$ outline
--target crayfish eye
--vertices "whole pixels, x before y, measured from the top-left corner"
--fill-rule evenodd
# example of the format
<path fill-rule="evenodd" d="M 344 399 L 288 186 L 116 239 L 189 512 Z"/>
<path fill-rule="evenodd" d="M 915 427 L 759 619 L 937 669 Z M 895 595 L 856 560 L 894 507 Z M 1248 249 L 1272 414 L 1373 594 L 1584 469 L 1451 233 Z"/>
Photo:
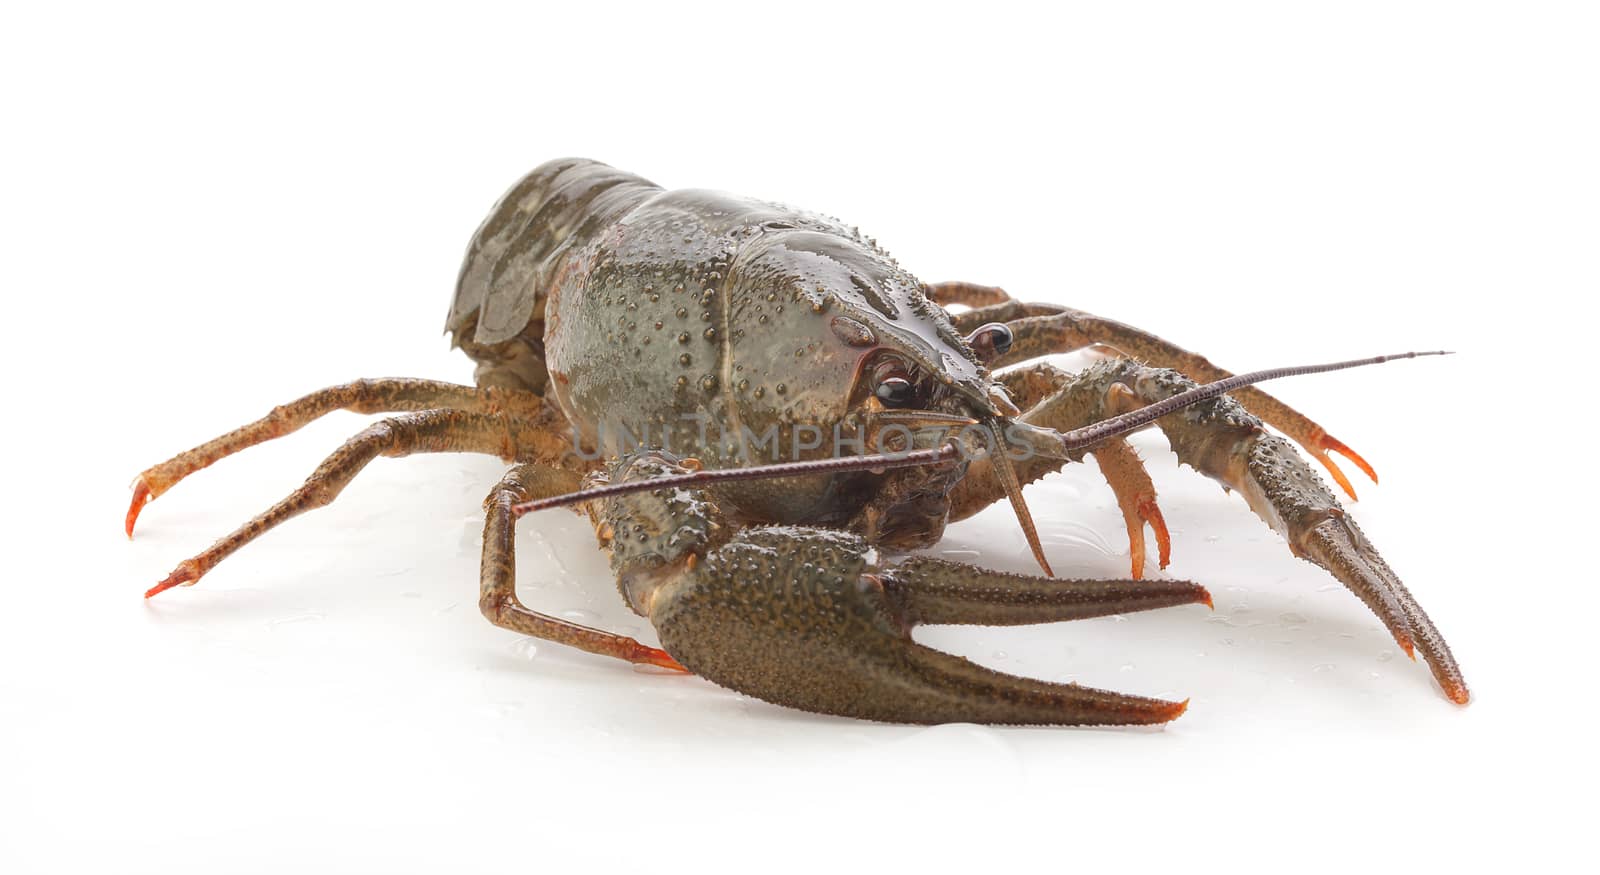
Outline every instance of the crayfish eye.
<path fill-rule="evenodd" d="M 876 396 L 887 407 L 903 407 L 911 403 L 914 395 L 914 386 L 908 379 L 898 376 L 890 376 L 879 381 L 874 391 Z"/>
<path fill-rule="evenodd" d="M 987 363 L 1002 357 L 1011 349 L 1014 337 L 1010 327 L 1001 323 L 989 323 L 979 327 L 967 338 L 967 342 L 973 349 L 981 361 Z"/>

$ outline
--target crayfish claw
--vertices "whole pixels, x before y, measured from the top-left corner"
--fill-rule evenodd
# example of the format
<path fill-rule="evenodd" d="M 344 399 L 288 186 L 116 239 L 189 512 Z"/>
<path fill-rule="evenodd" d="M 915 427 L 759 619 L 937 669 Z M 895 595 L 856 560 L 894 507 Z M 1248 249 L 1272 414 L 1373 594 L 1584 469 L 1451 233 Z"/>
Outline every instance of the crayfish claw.
<path fill-rule="evenodd" d="M 1370 547 L 1363 549 L 1365 541 L 1352 521 L 1340 516 L 1330 516 L 1301 536 L 1299 552 L 1301 556 L 1329 571 L 1365 603 L 1384 624 L 1399 647 L 1408 657 L 1415 659 L 1414 635 L 1409 618 L 1394 589 L 1398 581 L 1391 581 L 1377 571 L 1370 559 Z"/>
<path fill-rule="evenodd" d="M 1305 557 L 1329 570 L 1368 604 L 1389 630 L 1402 650 L 1414 660 L 1419 649 L 1432 674 L 1448 698 L 1456 704 L 1468 704 L 1471 696 L 1461 671 L 1443 637 L 1421 606 L 1351 520 L 1337 514 L 1313 527 L 1301 540 Z"/>
<path fill-rule="evenodd" d="M 1294 554 L 1327 570 L 1357 596 L 1382 621 L 1399 648 L 1414 658 L 1419 649 L 1448 698 L 1464 703 L 1470 696 L 1455 660 L 1438 629 L 1340 505 L 1334 494 L 1286 439 L 1270 433 L 1232 397 L 1225 395 L 1196 404 L 1185 415 L 1164 417 L 1158 422 L 1180 460 L 1244 497 L 1254 512 L 1284 537 Z M 1118 382 L 1134 390 L 1139 401 L 1151 406 L 1191 390 L 1196 384 L 1176 373 L 1130 362 L 1111 362 L 1094 365 L 1077 378 L 1076 391 L 1088 397 L 1114 398 L 1112 386 Z M 1328 456 L 1328 450 L 1341 453 L 1371 475 L 1370 466 L 1346 446 L 1318 429 L 1284 430 L 1323 463 L 1348 492 L 1354 492 Z"/>
<path fill-rule="evenodd" d="M 1286 527 L 1285 534 L 1298 555 L 1326 569 L 1359 597 L 1383 623 L 1402 651 L 1415 661 L 1418 650 L 1447 697 L 1457 704 L 1465 704 L 1471 696 L 1453 654 L 1433 622 L 1353 520 L 1339 508 L 1331 495 L 1296 475 L 1292 455 L 1280 442 L 1262 441 L 1251 454 L 1253 479 Z"/>
<path fill-rule="evenodd" d="M 962 722 L 1059 725 L 1161 724 L 1182 715 L 1188 704 L 1004 674 L 913 641 L 908 630 L 920 623 L 1005 625 L 1052 622 L 1185 604 L 1210 604 L 1210 594 L 1197 584 L 1173 580 L 1077 581 L 997 572 L 918 556 L 884 568 L 871 561 L 865 541 L 849 533 L 796 527 L 772 527 L 741 532 L 689 572 L 661 585 L 648 613 L 665 646 L 694 673 L 747 695 L 801 710 L 889 722 L 922 723 Z"/>

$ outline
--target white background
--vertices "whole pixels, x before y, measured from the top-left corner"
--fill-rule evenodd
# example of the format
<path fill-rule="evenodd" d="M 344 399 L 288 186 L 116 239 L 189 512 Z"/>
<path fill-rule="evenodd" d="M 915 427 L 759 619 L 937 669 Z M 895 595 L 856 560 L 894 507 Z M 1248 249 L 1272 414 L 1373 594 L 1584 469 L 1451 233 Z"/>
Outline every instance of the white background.
<path fill-rule="evenodd" d="M 684 5 L 336 10 L 68 7 L 9 12 L 0 34 L 5 324 L 5 592 L 0 651 L 0 870 L 304 871 L 825 870 L 864 864 L 979 872 L 1157 867 L 1176 872 L 1572 864 L 1593 813 L 1592 671 L 1593 301 L 1597 280 L 1597 27 L 1583 4 L 969 4 L 880 14 L 863 4 L 749 2 L 694 10 Z M 497 460 L 458 456 L 376 461 L 335 506 L 288 523 L 189 588 L 147 603 L 138 596 L 175 564 L 289 490 L 361 420 L 344 413 L 196 475 L 149 507 L 132 544 L 120 533 L 128 480 L 141 469 L 315 387 L 362 376 L 471 377 L 439 332 L 466 239 L 500 193 L 533 164 L 568 153 L 595 157 L 673 187 L 714 187 L 825 211 L 862 225 L 923 279 L 971 279 L 1143 325 L 1237 370 L 1444 346 L 1460 355 L 1280 383 L 1271 389 L 1366 455 L 1383 474 L 1352 511 L 1450 637 L 1477 700 L 1453 707 L 1352 596 L 1289 552 L 1242 504 L 1175 462 L 1159 435 L 1139 436 L 1177 540 L 1171 574 L 1206 582 L 1218 606 L 1024 629 L 927 629 L 918 637 L 1006 671 L 1193 700 L 1187 716 L 1158 730 L 903 728 L 793 714 L 687 678 L 650 675 L 493 628 L 475 612 L 479 501 L 503 469 Z M 560 512 L 521 525 L 521 591 L 534 606 L 617 629 L 631 625 L 585 525 Z M 1109 576 L 1126 571 L 1122 522 L 1092 465 L 1033 487 L 1030 500 L 1058 573 Z M 953 527 L 941 549 L 997 568 L 1031 566 L 1005 508 Z"/>

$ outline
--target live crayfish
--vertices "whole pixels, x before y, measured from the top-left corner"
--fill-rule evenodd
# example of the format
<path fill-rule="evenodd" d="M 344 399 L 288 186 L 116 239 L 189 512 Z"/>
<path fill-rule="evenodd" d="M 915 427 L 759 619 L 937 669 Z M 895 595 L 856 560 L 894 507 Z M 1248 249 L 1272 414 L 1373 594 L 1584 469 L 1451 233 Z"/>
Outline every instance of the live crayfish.
<path fill-rule="evenodd" d="M 813 711 L 888 721 L 1074 724 L 1156 723 L 1176 718 L 1186 704 L 1003 675 L 911 641 L 916 623 L 1029 624 L 1211 601 L 1204 587 L 1184 581 L 1143 579 L 1145 526 L 1155 531 L 1160 565 L 1168 564 L 1168 539 L 1149 476 L 1122 434 L 1152 422 L 1164 431 L 1179 459 L 1237 492 L 1305 558 L 1328 570 L 1372 608 L 1407 654 L 1419 648 L 1449 699 L 1464 704 L 1470 693 L 1436 627 L 1317 476 L 1269 424 L 1299 443 L 1354 497 L 1330 450 L 1372 473 L 1364 461 L 1310 420 L 1247 383 L 1282 373 L 1231 376 L 1202 357 L 1135 328 L 1062 306 L 1018 302 L 999 289 L 967 283 L 921 283 L 855 230 L 820 215 L 704 190 L 670 191 L 597 162 L 569 159 L 536 167 L 501 199 L 469 244 L 446 329 L 476 364 L 475 387 L 412 379 L 362 380 L 313 393 L 139 475 L 125 524 L 130 535 L 141 507 L 189 474 L 243 448 L 287 433 L 333 409 L 395 414 L 352 437 L 288 497 L 176 569 L 146 595 L 194 582 L 234 550 L 291 516 L 330 502 L 371 458 L 423 452 L 487 452 L 518 463 L 487 497 L 479 607 L 497 625 L 632 662 L 682 669 L 764 700 Z M 531 611 L 516 598 L 513 526 L 523 511 L 575 502 L 591 516 L 628 605 L 657 628 L 662 648 Z M 1087 454 L 1093 454 L 1124 514 L 1131 541 L 1131 579 L 1110 581 L 1053 579 L 1020 487 Z M 1004 498 L 1011 501 L 1045 576 L 1016 575 L 923 557 L 886 561 L 875 550 L 907 550 L 937 542 L 946 526 Z M 1075 374 L 1028 360 L 1092 345 L 1119 352 Z"/>

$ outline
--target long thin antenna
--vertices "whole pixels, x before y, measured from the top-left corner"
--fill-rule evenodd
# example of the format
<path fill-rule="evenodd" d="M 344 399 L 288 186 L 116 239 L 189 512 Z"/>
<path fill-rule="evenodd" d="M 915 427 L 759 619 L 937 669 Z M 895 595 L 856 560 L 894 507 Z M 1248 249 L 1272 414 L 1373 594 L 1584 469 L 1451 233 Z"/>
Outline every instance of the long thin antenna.
<path fill-rule="evenodd" d="M 935 464 L 957 458 L 963 451 L 953 441 L 939 448 L 900 453 L 863 455 L 747 467 L 695 471 L 690 473 L 605 485 L 577 492 L 513 505 L 512 512 L 519 517 L 527 513 L 635 492 L 674 486 L 697 486 L 736 481 L 873 469 L 879 470 Z"/>
<path fill-rule="evenodd" d="M 938 448 L 899 453 L 852 456 L 737 468 L 708 470 L 608 485 L 514 505 L 512 511 L 519 517 L 527 513 L 636 492 L 675 486 L 696 486 L 737 481 L 863 470 L 883 470 L 936 464 L 960 457 L 964 449 L 953 441 Z M 1236 375 L 1196 387 L 1150 405 L 1060 435 L 1063 450 L 1077 450 L 1138 429 L 1180 409 L 1242 387 L 1277 378 L 1328 372 L 1418 357 L 1452 354 L 1444 350 L 1387 355 L 1328 364 L 1277 368 Z"/>
<path fill-rule="evenodd" d="M 1321 365 L 1297 366 L 1263 370 L 1232 376 L 1191 389 L 1150 405 L 1106 419 L 1085 427 L 1062 433 L 1061 438 L 1064 450 L 1076 450 L 1136 430 L 1180 409 L 1242 387 L 1282 377 L 1321 373 L 1384 363 L 1389 361 L 1437 355 L 1451 355 L 1447 350 L 1386 355 Z"/>

